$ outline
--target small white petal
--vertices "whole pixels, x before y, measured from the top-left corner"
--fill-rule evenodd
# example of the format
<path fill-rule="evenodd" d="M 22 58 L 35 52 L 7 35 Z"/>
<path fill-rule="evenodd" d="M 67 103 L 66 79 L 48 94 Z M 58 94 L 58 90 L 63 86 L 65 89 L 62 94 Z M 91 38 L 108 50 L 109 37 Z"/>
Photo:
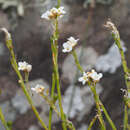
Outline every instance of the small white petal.
<path fill-rule="evenodd" d="M 88 74 L 88 78 L 89 77 L 93 80 L 97 82 L 98 81 L 103 77 L 103 74 L 101 73 L 98 74 L 95 70 L 93 70 Z"/>
<path fill-rule="evenodd" d="M 64 7 L 60 7 L 58 8 L 53 8 L 49 10 L 51 11 L 46 11 L 46 12 L 42 14 L 41 18 L 43 18 L 47 20 L 56 19 L 58 17 L 62 18 L 61 17 L 67 12 L 64 11 Z"/>
<path fill-rule="evenodd" d="M 31 90 L 37 93 L 42 93 L 43 92 L 45 88 L 41 85 L 37 84 L 34 88 L 31 88 Z"/>
<path fill-rule="evenodd" d="M 68 52 L 72 51 L 73 47 L 77 44 L 78 38 L 77 40 L 72 37 L 68 38 L 68 41 L 64 43 L 63 44 L 63 48 L 62 52 Z"/>
<path fill-rule="evenodd" d="M 81 77 L 77 80 L 80 82 L 84 81 L 83 80 L 83 77 Z"/>
<path fill-rule="evenodd" d="M 88 81 L 88 77 L 86 73 L 84 72 L 82 78 L 81 76 L 78 80 L 80 83 L 81 81 L 83 85 Z"/>
<path fill-rule="evenodd" d="M 62 52 L 65 52 L 63 53 L 68 52 L 72 51 L 72 46 L 66 42 L 66 43 L 63 44 L 63 48 Z"/>
<path fill-rule="evenodd" d="M 32 65 L 31 65 L 24 61 L 25 62 L 19 62 L 18 65 L 18 70 L 30 72 L 32 69 Z"/>

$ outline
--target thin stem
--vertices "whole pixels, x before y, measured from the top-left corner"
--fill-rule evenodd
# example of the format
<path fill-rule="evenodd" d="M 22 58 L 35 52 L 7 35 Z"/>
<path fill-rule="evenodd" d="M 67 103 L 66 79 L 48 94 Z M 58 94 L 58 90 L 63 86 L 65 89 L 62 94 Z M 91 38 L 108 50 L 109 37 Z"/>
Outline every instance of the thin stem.
<path fill-rule="evenodd" d="M 48 106 L 52 106 L 51 107 L 58 115 L 59 117 L 60 115 L 56 107 L 53 103 L 53 101 L 51 101 L 48 97 L 43 94 L 39 94 L 44 98 L 42 99 L 46 99 L 44 100 L 50 105 Z"/>
<path fill-rule="evenodd" d="M 79 72 L 78 74 L 79 70 L 79 69 L 77 69 L 76 72 L 76 74 L 72 84 L 73 84 L 72 87 L 73 85 L 71 97 L 70 99 L 69 106 L 67 114 L 67 116 L 69 116 L 71 112 L 71 109 L 73 105 L 73 99 L 75 95 L 75 92 L 76 88 L 75 90 L 76 86 L 74 84 L 77 80 L 78 76 Z M 77 62 L 76 66 L 77 64 L 77 68 L 79 68 L 80 68 L 81 73 L 83 70 L 81 66 L 80 67 L 80 62 L 78 62 L 78 59 L 76 53 L 77 52 L 72 52 L 73 57 L 75 58 L 75 62 Z M 80 58 L 79 59 L 80 59 L 82 55 L 82 51 L 83 47 L 81 49 Z M 74 53 L 76 54 L 73 54 Z"/>
<path fill-rule="evenodd" d="M 99 116 L 99 120 L 101 124 L 101 129 L 104 130 L 106 129 L 104 123 L 102 116 L 102 115 L 99 103 L 99 98 L 97 94 L 96 93 L 96 89 L 93 89 L 96 87 L 91 86 L 90 83 L 89 84 L 91 87 L 91 89 L 94 95 L 94 97 L 96 104 Z M 84 72 L 82 67 L 81 66 L 79 62 L 75 51 L 73 51 L 72 54 L 75 60 L 75 63 L 78 69 L 83 73 Z"/>
<path fill-rule="evenodd" d="M 90 124 L 87 130 L 91 130 L 92 127 L 96 120 L 98 116 L 95 116 L 90 123 Z"/>
<path fill-rule="evenodd" d="M 18 65 L 16 61 L 15 55 L 13 49 L 12 39 L 8 39 L 8 37 L 6 37 L 6 44 L 10 52 L 11 56 L 11 62 L 12 66 L 14 69 L 19 79 L 19 83 L 22 88 L 23 91 L 29 103 L 30 104 L 33 111 L 35 115 L 41 124 L 44 129 L 45 127 L 45 130 L 48 130 L 47 126 L 45 124 L 42 120 L 37 110 L 33 104 L 33 102 L 27 90 L 22 76 L 19 70 L 18 69 Z"/>
<path fill-rule="evenodd" d="M 60 110 L 61 115 L 61 119 L 64 121 L 65 119 L 65 118 L 62 105 L 62 101 L 60 88 L 59 75 L 58 68 L 58 64 L 57 63 L 54 65 L 56 77 L 57 88 L 58 96 Z M 64 122 L 63 122 L 62 125 L 64 130 L 67 130 Z M 56 61 L 56 60 L 55 59 L 55 61 Z"/>
<path fill-rule="evenodd" d="M 54 96 L 55 86 L 55 81 L 54 72 L 52 75 L 52 82 L 51 95 L 52 100 L 54 100 Z M 53 109 L 54 108 L 50 107 L 49 116 L 49 130 L 51 130 L 51 126 L 52 116 Z"/>
<path fill-rule="evenodd" d="M 123 106 L 125 107 L 124 110 L 124 126 L 123 130 L 127 130 L 128 122 L 128 114 L 127 105 Z"/>
<path fill-rule="evenodd" d="M 27 90 L 29 94 L 30 96 L 31 94 L 30 88 L 28 83 L 29 79 L 29 72 L 24 71 L 26 72 L 24 72 L 25 77 L 25 81 Z"/>
<path fill-rule="evenodd" d="M 61 4 L 61 0 L 56 1 L 58 2 L 57 7 L 59 8 Z"/>
<path fill-rule="evenodd" d="M 115 125 L 111 119 L 109 115 L 101 101 L 100 100 L 100 105 L 107 119 L 113 130 L 116 130 L 116 126 Z"/>
<path fill-rule="evenodd" d="M 97 102 L 96 105 L 98 109 L 99 114 L 101 117 L 99 118 L 99 120 L 102 125 L 104 125 L 104 122 L 102 117 L 102 114 L 101 114 L 100 104 L 109 123 L 109 122 L 112 128 L 113 128 L 113 130 L 116 130 L 116 128 L 114 124 L 112 121 L 104 106 L 103 105 L 101 102 L 98 95 L 97 95 L 97 93 L 96 93 L 96 88 L 92 86 L 91 85 L 90 83 L 88 83 L 90 87 L 91 86 L 91 89 L 94 95 L 95 101 Z M 79 69 L 80 71 L 83 72 L 83 70 L 82 67 L 80 65 L 79 61 L 78 60 L 77 56 L 75 54 L 76 60 L 75 61 L 76 61 L 76 65 L 78 69 Z M 80 69 L 79 69 L 79 66 L 80 66 Z M 102 129 L 104 129 L 104 127 Z M 76 54 L 76 53 L 75 53 Z M 74 56 L 74 55 L 73 56 Z"/>
<path fill-rule="evenodd" d="M 58 25 L 58 20 L 57 18 L 54 22 L 55 30 L 53 36 L 51 45 L 52 49 L 53 62 L 54 66 L 53 65 L 54 69 L 54 70 L 56 82 L 57 89 L 58 97 L 59 104 L 61 117 L 62 121 L 63 121 L 62 126 L 64 130 L 67 130 L 66 125 L 64 121 L 65 120 L 65 116 L 63 111 L 62 102 L 61 92 L 60 87 L 60 83 L 59 79 L 60 81 L 59 77 L 58 64 L 58 40 L 59 36 Z"/>
<path fill-rule="evenodd" d="M 76 53 L 74 49 L 72 52 L 73 58 L 74 56 L 75 63 L 78 69 L 83 73 L 84 71 L 80 64 L 78 60 L 77 54 Z"/>
<path fill-rule="evenodd" d="M 122 64 L 124 72 L 124 74 L 125 81 L 126 87 L 128 92 L 130 89 L 130 82 L 128 80 L 128 74 L 129 72 L 127 64 L 125 57 L 125 55 L 123 51 L 123 49 L 121 45 L 120 35 L 119 37 L 116 37 L 114 34 L 112 35 L 119 50 L 121 56 Z M 128 126 L 128 122 L 127 119 L 128 121 L 128 116 L 127 107 L 126 103 L 123 104 L 125 104 L 124 109 L 124 130 L 126 130 L 127 124 Z"/>
<path fill-rule="evenodd" d="M 99 120 L 101 124 L 101 128 L 102 130 L 106 130 L 104 121 L 102 115 L 101 109 L 100 106 L 100 102 L 98 94 L 97 95 L 95 86 L 90 86 L 92 92 L 93 92 L 96 105 L 99 118 Z"/>
<path fill-rule="evenodd" d="M 125 80 L 125 81 L 127 89 L 130 89 L 130 82 L 128 80 L 128 73 L 129 73 L 128 69 L 127 64 L 123 50 L 123 47 L 122 49 L 120 38 L 116 38 L 113 36 L 117 46 L 119 50 L 121 56 L 122 64 L 125 75 L 124 74 Z"/>
<path fill-rule="evenodd" d="M 61 115 L 56 107 L 53 102 L 53 101 L 50 100 L 46 95 L 42 94 L 40 94 L 50 107 L 55 111 L 59 118 L 60 117 L 61 119 Z M 66 123 L 71 130 L 75 130 L 74 126 L 73 125 L 69 120 L 65 119 L 66 120 L 61 120 L 65 123 Z"/>
<path fill-rule="evenodd" d="M 77 68 L 76 72 L 73 82 L 71 83 L 73 87 L 72 88 L 72 92 L 71 97 L 69 102 L 69 106 L 67 114 L 68 118 L 69 116 L 70 115 L 73 104 L 73 101 L 75 96 L 76 86 L 74 85 L 76 82 L 79 74 L 79 70 Z M 89 25 L 91 22 L 93 11 L 94 10 L 90 7 L 88 12 L 88 16 L 86 24 L 86 35 L 85 33 L 86 37 L 86 39 L 87 41 L 87 37 L 88 35 L 87 34 L 89 30 L 90 25 L 89 27 Z M 79 56 L 79 63 L 81 63 L 81 58 L 83 55 L 85 45 L 86 47 L 86 40 L 83 44 L 82 43 L 81 50 Z"/>
<path fill-rule="evenodd" d="M 0 107 L 0 119 L 2 123 L 6 129 L 6 130 L 10 130 L 8 126 L 4 116 L 2 112 L 2 109 Z"/>
<path fill-rule="evenodd" d="M 28 101 L 31 106 L 32 109 L 35 114 L 35 115 L 41 124 L 44 129 L 45 127 L 45 130 L 48 130 L 47 126 L 45 124 L 42 120 L 37 110 L 33 104 L 32 100 L 26 89 L 26 88 L 23 82 L 20 83 L 23 91 L 26 96 L 26 97 Z"/>

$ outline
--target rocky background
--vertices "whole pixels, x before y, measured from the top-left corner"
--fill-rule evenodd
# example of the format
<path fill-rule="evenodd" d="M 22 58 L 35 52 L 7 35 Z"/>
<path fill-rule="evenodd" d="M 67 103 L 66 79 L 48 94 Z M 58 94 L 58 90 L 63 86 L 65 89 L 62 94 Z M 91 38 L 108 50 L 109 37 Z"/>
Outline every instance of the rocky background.
<path fill-rule="evenodd" d="M 61 81 L 62 85 L 63 105 L 65 113 L 69 113 L 69 117 L 73 122 L 77 130 L 86 130 L 89 123 L 96 114 L 96 110 L 92 94 L 87 86 L 83 86 L 77 82 L 77 76 L 80 76 L 75 66 L 71 55 L 61 53 L 62 48 L 62 43 L 65 42 L 68 37 L 73 36 L 80 39 L 79 44 L 76 49 L 78 55 L 81 63 L 85 70 L 86 69 L 95 68 L 98 72 L 102 72 L 104 76 L 100 83 L 97 86 L 97 90 L 100 95 L 100 97 L 116 125 L 118 130 L 122 130 L 123 122 L 122 123 L 123 115 L 123 94 L 120 89 L 125 87 L 120 56 L 118 49 L 115 45 L 108 31 L 103 26 L 108 18 L 111 18 L 118 28 L 121 36 L 122 44 L 128 63 L 128 67 L 130 67 L 130 30 L 129 32 L 130 24 L 130 0 L 62 0 L 62 4 L 67 12 L 66 16 L 60 21 L 59 58 L 59 68 Z M 16 56 L 18 61 L 26 61 L 32 65 L 33 69 L 30 75 L 30 81 L 29 83 L 31 87 L 38 83 L 42 84 L 50 89 L 52 68 L 51 55 L 50 42 L 49 38 L 53 32 L 49 22 L 40 19 L 41 14 L 55 5 L 56 5 L 56 0 L 7 0 L 0 0 L 0 27 L 6 27 L 12 34 Z M 30 107 L 22 91 L 18 85 L 16 75 L 11 67 L 9 60 L 9 54 L 7 49 L 4 44 L 3 36 L 1 33 L 0 38 L 0 89 L 1 93 L 0 98 L 0 104 L 7 120 L 12 124 L 12 130 L 42 130 Z M 38 95 L 34 94 L 32 97 L 39 112 L 47 125 L 48 121 L 49 106 L 43 101 L 42 101 Z M 53 116 L 53 130 L 61 130 L 60 123 L 55 114 Z M 70 106 L 71 93 L 74 92 L 73 102 Z M 97 130 L 98 121 L 93 128 L 93 130 Z M 4 130 L 4 129 L 0 121 L 0 130 Z M 106 123 L 108 130 L 111 130 L 110 126 Z M 71 108 L 71 111 L 67 110 Z"/>

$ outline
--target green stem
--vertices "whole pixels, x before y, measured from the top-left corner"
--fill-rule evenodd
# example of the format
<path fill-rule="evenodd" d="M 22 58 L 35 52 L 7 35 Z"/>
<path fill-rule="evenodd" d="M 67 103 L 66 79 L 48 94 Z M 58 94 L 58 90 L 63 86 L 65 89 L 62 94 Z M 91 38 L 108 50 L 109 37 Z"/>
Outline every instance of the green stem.
<path fill-rule="evenodd" d="M 123 130 L 127 130 L 128 122 L 128 114 L 127 105 L 125 104 L 124 108 L 125 106 L 124 111 L 124 126 Z"/>
<path fill-rule="evenodd" d="M 96 120 L 98 116 L 95 116 L 90 123 L 90 124 L 87 130 L 91 130 L 92 127 Z"/>
<path fill-rule="evenodd" d="M 61 119 L 64 121 L 65 119 L 65 118 L 62 105 L 62 101 L 60 87 L 59 77 L 58 68 L 58 64 L 57 63 L 54 65 L 56 78 L 57 87 L 58 97 L 60 110 L 61 115 Z M 64 122 L 63 122 L 62 125 L 64 130 L 67 130 Z M 57 61 L 56 58 L 55 61 Z"/>
<path fill-rule="evenodd" d="M 48 97 L 43 94 L 40 94 L 42 97 L 47 103 L 56 113 L 58 116 L 59 117 L 61 118 L 61 115 L 56 107 L 53 102 L 54 101 L 51 101 Z M 73 125 L 69 120 L 65 119 L 66 120 L 61 120 L 65 123 L 66 123 L 71 130 L 75 130 L 74 126 Z"/>
<path fill-rule="evenodd" d="M 12 39 L 6 39 L 6 44 L 10 52 L 11 56 L 11 62 L 12 66 L 14 69 L 19 79 L 19 83 L 22 88 L 23 91 L 29 103 L 30 104 L 33 111 L 35 115 L 41 124 L 44 129 L 45 127 L 45 130 L 48 130 L 47 126 L 45 124 L 42 120 L 36 108 L 34 107 L 33 102 L 28 92 L 24 83 L 24 81 L 20 72 L 18 69 L 18 65 L 16 61 L 15 55 L 13 49 Z"/>
<path fill-rule="evenodd" d="M 100 105 L 107 119 L 113 130 L 116 130 L 116 127 L 110 117 L 104 106 L 100 100 Z"/>
<path fill-rule="evenodd" d="M 100 106 L 100 102 L 98 94 L 97 95 L 95 86 L 90 86 L 92 92 L 93 92 L 96 105 L 99 118 L 99 120 L 101 124 L 101 128 L 102 130 L 106 130 L 104 121 L 102 115 Z"/>
<path fill-rule="evenodd" d="M 60 115 L 56 107 L 53 103 L 53 101 L 51 101 L 48 97 L 43 94 L 40 94 L 49 105 L 50 107 L 51 105 L 51 107 L 58 115 L 59 117 Z"/>
<path fill-rule="evenodd" d="M 92 84 L 88 83 L 89 85 L 90 86 L 91 86 L 92 93 L 93 92 L 96 103 L 97 109 L 98 109 L 98 113 L 100 116 L 99 120 L 102 125 L 103 126 L 104 124 L 104 123 L 101 112 L 100 105 L 100 103 L 103 110 L 106 117 L 110 124 L 113 129 L 114 130 L 116 130 L 116 128 L 110 117 L 105 108 L 101 102 L 99 98 L 99 97 L 96 92 L 96 88 L 92 86 L 90 85 Z M 82 72 L 84 72 L 78 60 L 76 53 L 74 53 L 76 52 L 72 53 L 75 60 L 76 65 L 78 69 Z M 103 130 L 104 128 L 106 127 L 102 127 Z"/>
<path fill-rule="evenodd" d="M 6 130 L 10 130 L 8 126 L 4 116 L 2 112 L 2 109 L 0 107 L 0 119 L 2 123 L 6 129 Z"/>
<path fill-rule="evenodd" d="M 55 87 L 55 78 L 53 73 L 52 76 L 52 82 L 51 95 L 52 101 L 54 99 L 54 95 Z M 50 107 L 49 116 L 49 130 L 51 130 L 51 126 L 52 116 L 53 109 L 54 108 Z"/>
<path fill-rule="evenodd" d="M 62 126 L 64 130 L 67 130 L 66 125 L 64 121 L 65 120 L 65 116 L 63 111 L 62 102 L 61 92 L 60 87 L 60 83 L 59 79 L 60 81 L 59 77 L 58 64 L 58 40 L 59 36 L 58 25 L 58 19 L 56 19 L 54 23 L 55 29 L 53 36 L 51 45 L 52 49 L 53 62 L 54 66 L 54 70 L 56 82 L 57 89 L 58 97 L 59 104 L 61 117 L 62 121 L 63 121 Z"/>
<path fill-rule="evenodd" d="M 90 82 L 89 85 L 94 95 L 94 100 L 95 98 L 96 105 L 98 112 L 99 116 L 99 120 L 101 124 L 101 128 L 102 130 L 106 130 L 103 119 L 100 107 L 99 102 L 99 98 L 97 94 L 96 95 L 96 91 L 95 87 L 91 86 Z M 80 64 L 78 60 L 77 55 L 75 51 L 72 51 L 72 54 L 75 60 L 75 63 L 78 69 L 83 73 L 84 71 Z"/>
<path fill-rule="evenodd" d="M 121 56 L 122 64 L 125 75 L 124 74 L 125 80 L 125 81 L 127 89 L 130 89 L 130 85 L 128 79 L 128 73 L 129 73 L 128 69 L 127 64 L 123 50 L 123 47 L 122 49 L 120 38 L 118 38 L 118 39 L 113 36 L 117 46 L 119 50 Z"/>
<path fill-rule="evenodd" d="M 58 9 L 59 8 L 61 4 L 61 0 L 56 1 L 58 2 L 57 5 Z"/>
<path fill-rule="evenodd" d="M 83 73 L 84 71 L 79 62 L 78 59 L 76 52 L 73 50 L 72 52 L 73 58 L 74 56 L 75 63 L 78 69 Z"/>
<path fill-rule="evenodd" d="M 128 92 L 130 89 L 130 82 L 128 80 L 128 74 L 129 72 L 127 64 L 125 57 L 125 55 L 123 51 L 123 49 L 121 45 L 120 35 L 117 39 L 114 34 L 112 35 L 119 50 L 121 56 L 122 64 L 124 72 L 124 74 L 125 81 L 126 87 Z M 126 130 L 126 126 L 128 125 L 128 120 L 127 122 L 128 118 L 127 106 L 125 102 L 124 113 L 124 130 Z"/>
<path fill-rule="evenodd" d="M 47 126 L 45 124 L 42 120 L 38 112 L 33 104 L 32 100 L 26 89 L 26 88 L 23 82 L 21 83 L 20 83 L 23 91 L 28 101 L 31 106 L 32 109 L 35 114 L 35 115 L 41 124 L 44 129 L 45 127 L 45 130 L 48 130 Z"/>

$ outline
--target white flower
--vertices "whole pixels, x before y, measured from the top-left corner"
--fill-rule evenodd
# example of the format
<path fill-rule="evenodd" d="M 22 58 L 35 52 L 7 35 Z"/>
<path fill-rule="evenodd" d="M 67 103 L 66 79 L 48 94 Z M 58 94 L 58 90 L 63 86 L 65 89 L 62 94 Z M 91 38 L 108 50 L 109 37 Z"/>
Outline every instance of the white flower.
<path fill-rule="evenodd" d="M 66 43 L 63 44 L 63 48 L 62 52 L 64 52 L 64 53 L 72 51 L 72 46 L 66 42 Z"/>
<path fill-rule="evenodd" d="M 59 18 L 63 17 L 66 12 L 64 11 L 64 7 L 60 7 L 58 8 L 53 8 L 49 11 L 46 11 L 46 12 L 42 14 L 41 18 L 43 18 L 49 20 L 56 19 L 57 17 L 61 17 Z"/>
<path fill-rule="evenodd" d="M 83 86 L 88 80 L 88 76 L 87 73 L 83 72 L 83 76 L 78 79 L 79 82 L 82 82 Z"/>
<path fill-rule="evenodd" d="M 89 78 L 90 78 L 94 81 L 96 82 L 100 80 L 103 76 L 103 74 L 102 73 L 96 74 L 98 73 L 94 70 L 92 70 L 92 71 L 87 73 Z"/>
<path fill-rule="evenodd" d="M 44 86 L 43 86 L 39 84 L 38 84 L 33 88 L 31 88 L 31 90 L 36 92 L 37 93 L 41 93 L 45 90 Z"/>
<path fill-rule="evenodd" d="M 68 37 L 68 41 L 64 43 L 63 44 L 63 48 L 62 52 L 65 52 L 63 53 L 67 52 L 71 52 L 73 48 L 77 43 L 79 39 L 75 39 L 74 37 L 70 37 L 69 39 Z"/>
<path fill-rule="evenodd" d="M 32 65 L 31 65 L 24 61 L 25 62 L 19 62 L 18 65 L 18 70 L 30 72 L 32 69 Z"/>
<path fill-rule="evenodd" d="M 67 43 L 68 41 L 69 45 L 70 43 L 73 48 L 77 43 L 79 39 L 75 39 L 74 37 L 70 37 L 70 39 L 69 37 Z"/>
<path fill-rule="evenodd" d="M 59 13 L 60 17 L 64 17 L 62 16 L 67 13 L 65 11 L 64 8 L 65 7 L 60 7 L 59 9 L 58 7 L 58 15 Z"/>

